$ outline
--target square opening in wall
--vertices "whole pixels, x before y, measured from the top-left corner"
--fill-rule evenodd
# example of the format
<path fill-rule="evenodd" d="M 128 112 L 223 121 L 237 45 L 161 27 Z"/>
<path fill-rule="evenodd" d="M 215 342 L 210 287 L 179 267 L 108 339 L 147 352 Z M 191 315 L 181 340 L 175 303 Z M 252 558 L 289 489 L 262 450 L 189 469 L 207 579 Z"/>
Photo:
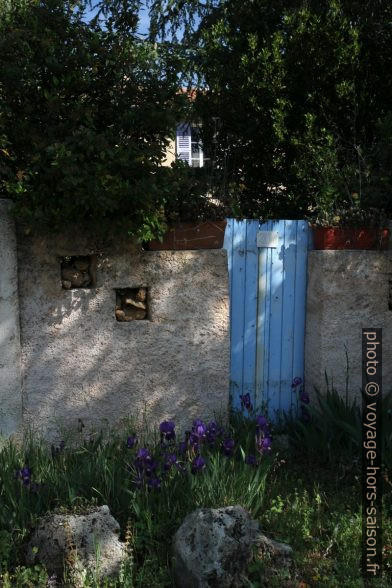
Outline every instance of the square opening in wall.
<path fill-rule="evenodd" d="M 116 297 L 116 301 L 115 314 L 117 321 L 123 322 L 137 320 L 144 320 L 148 319 L 148 288 L 144 287 L 115 289 Z"/>
<path fill-rule="evenodd" d="M 78 288 L 92 288 L 95 284 L 95 256 L 67 256 L 62 258 L 61 259 L 61 272 L 62 288 L 68 290 Z"/>

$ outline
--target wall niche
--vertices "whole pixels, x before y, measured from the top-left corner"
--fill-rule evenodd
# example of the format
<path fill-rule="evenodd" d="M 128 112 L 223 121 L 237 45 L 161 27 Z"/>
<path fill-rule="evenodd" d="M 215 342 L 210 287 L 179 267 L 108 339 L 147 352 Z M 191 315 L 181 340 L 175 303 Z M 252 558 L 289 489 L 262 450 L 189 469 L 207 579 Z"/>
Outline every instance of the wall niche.
<path fill-rule="evenodd" d="M 62 258 L 60 262 L 61 268 L 61 274 L 62 288 L 67 290 L 81 288 L 93 288 L 96 284 L 96 257 L 92 255 L 66 256 Z"/>
<path fill-rule="evenodd" d="M 140 287 L 115 289 L 116 299 L 115 314 L 117 322 L 126 322 L 136 320 L 148 320 L 148 288 L 143 286 Z"/>

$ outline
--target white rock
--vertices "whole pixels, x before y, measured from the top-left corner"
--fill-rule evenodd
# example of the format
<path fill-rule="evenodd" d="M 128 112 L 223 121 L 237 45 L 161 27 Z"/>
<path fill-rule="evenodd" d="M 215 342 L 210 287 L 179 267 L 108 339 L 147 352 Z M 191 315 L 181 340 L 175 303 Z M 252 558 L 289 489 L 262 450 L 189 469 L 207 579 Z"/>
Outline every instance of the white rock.
<path fill-rule="evenodd" d="M 233 588 L 241 585 L 241 579 L 246 567 L 252 556 L 252 547 L 258 526 L 241 506 L 230 506 L 225 508 L 211 509 L 203 508 L 195 511 L 186 517 L 175 535 L 173 545 L 173 570 L 176 587 L 181 588 L 208 588 L 215 586 L 222 588 Z"/>
<path fill-rule="evenodd" d="M 74 561 L 74 574 L 81 579 L 85 570 L 89 570 L 101 578 L 118 575 L 121 565 L 127 557 L 125 544 L 119 541 L 120 526 L 110 513 L 109 507 L 105 505 L 87 514 L 81 515 L 72 514 L 66 515 L 50 515 L 39 520 L 27 547 L 26 560 L 29 566 L 38 561 L 45 566 L 49 574 L 55 574 L 60 578 L 63 573 L 64 561 Z M 97 567 L 97 549 L 100 554 Z"/>

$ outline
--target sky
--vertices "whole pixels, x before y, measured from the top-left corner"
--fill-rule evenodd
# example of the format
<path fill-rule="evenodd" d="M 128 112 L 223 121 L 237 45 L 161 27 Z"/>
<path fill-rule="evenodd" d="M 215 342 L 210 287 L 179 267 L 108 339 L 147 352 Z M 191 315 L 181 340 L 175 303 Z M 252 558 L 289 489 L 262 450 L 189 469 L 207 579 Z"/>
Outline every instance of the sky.
<path fill-rule="evenodd" d="M 148 34 L 149 24 L 150 20 L 148 15 L 148 11 L 145 7 L 140 11 L 139 16 L 139 24 L 138 33 L 141 35 L 146 35 Z M 91 10 L 86 12 L 86 21 L 91 20 L 95 15 L 97 11 L 96 8 L 95 10 Z"/>

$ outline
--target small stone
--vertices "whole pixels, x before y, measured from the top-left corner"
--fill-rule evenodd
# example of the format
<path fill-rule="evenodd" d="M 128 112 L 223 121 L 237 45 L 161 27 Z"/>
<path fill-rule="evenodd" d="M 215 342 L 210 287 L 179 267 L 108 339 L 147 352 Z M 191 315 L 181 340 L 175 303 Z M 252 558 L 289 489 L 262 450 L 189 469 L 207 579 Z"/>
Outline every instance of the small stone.
<path fill-rule="evenodd" d="M 116 319 L 119 321 L 125 321 L 125 314 L 123 310 L 121 309 L 116 309 L 115 312 Z"/>
<path fill-rule="evenodd" d="M 131 306 L 124 309 L 125 316 L 124 320 L 128 321 L 133 320 L 142 320 L 146 318 L 146 311 L 141 309 L 137 308 Z"/>
<path fill-rule="evenodd" d="M 84 277 L 83 273 L 71 267 L 67 266 L 66 266 L 62 268 L 62 279 L 65 280 L 70 281 L 73 287 L 81 287 L 83 284 Z"/>
<path fill-rule="evenodd" d="M 62 280 L 62 285 L 63 289 L 67 289 L 67 290 L 71 288 L 72 286 L 72 285 L 71 281 L 67 280 Z"/>
<path fill-rule="evenodd" d="M 145 302 L 147 297 L 147 289 L 145 288 L 139 288 L 139 289 L 136 295 L 136 300 L 138 301 Z"/>
<path fill-rule="evenodd" d="M 146 304 L 143 302 L 142 302 L 130 297 L 127 297 L 125 300 L 125 304 L 129 306 L 133 306 L 141 309 L 146 310 Z"/>

